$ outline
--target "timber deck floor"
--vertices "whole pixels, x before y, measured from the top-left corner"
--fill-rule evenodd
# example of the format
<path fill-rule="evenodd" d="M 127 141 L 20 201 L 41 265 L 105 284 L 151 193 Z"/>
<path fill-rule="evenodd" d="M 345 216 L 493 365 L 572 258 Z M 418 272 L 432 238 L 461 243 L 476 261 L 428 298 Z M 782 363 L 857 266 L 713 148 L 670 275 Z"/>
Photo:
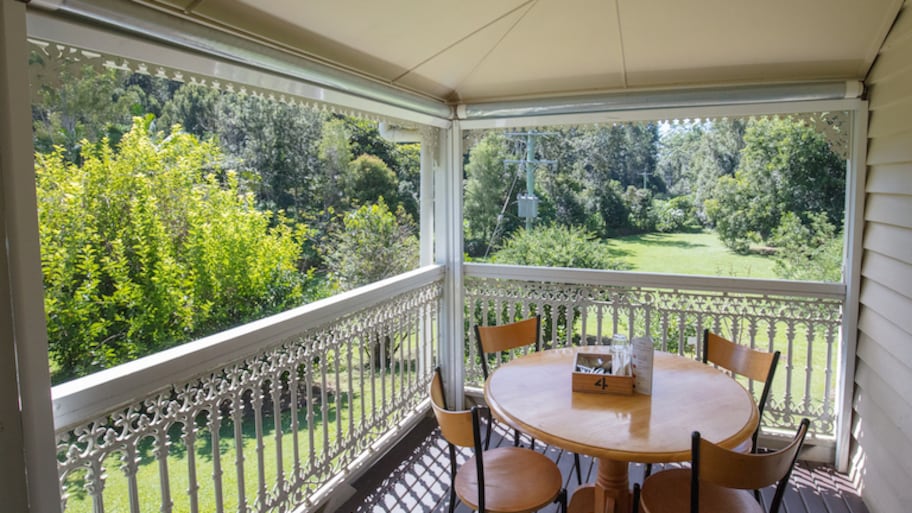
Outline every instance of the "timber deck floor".
<path fill-rule="evenodd" d="M 441 438 L 434 419 L 423 419 L 411 433 L 363 476 L 352 484 L 356 491 L 350 499 L 334 510 L 341 513 L 414 512 L 447 512 L 449 497 L 449 460 L 446 443 Z M 780 513 L 869 513 L 848 476 L 838 473 L 830 466 L 804 462 L 799 463 L 792 475 Z M 565 480 L 565 485 L 571 496 L 577 486 L 577 479 L 573 469 L 572 454 L 538 442 L 535 449 L 557 461 Z M 508 434 L 501 425 L 494 423 L 497 427 L 492 435 L 491 447 L 512 443 L 512 433 Z M 581 455 L 583 482 L 594 480 L 596 467 L 592 458 Z M 643 464 L 630 464 L 630 482 L 642 482 Z M 458 501 L 455 513 L 468 513 L 470 509 Z M 772 497 L 773 488 L 763 490 L 763 497 L 766 502 Z M 550 513 L 559 511 L 555 505 L 541 511 Z M 463 450 L 460 463 L 466 459 L 469 451 Z M 661 470 L 656 466 L 654 472 Z"/>

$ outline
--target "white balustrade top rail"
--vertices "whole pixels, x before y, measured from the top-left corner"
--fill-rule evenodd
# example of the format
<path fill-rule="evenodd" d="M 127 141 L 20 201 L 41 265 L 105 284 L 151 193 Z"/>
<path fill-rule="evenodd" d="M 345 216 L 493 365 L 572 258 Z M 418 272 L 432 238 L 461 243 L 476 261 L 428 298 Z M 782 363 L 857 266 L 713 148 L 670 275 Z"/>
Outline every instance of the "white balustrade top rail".
<path fill-rule="evenodd" d="M 829 283 L 767 279 L 719 277 L 692 275 L 682 275 L 625 271 L 606 271 L 586 269 L 558 268 L 493 264 L 465 263 L 464 268 L 465 276 L 470 277 L 562 283 L 568 284 L 679 289 L 756 294 L 767 294 L 781 296 L 793 296 L 838 299 L 844 299 L 846 287 L 841 283 Z"/>

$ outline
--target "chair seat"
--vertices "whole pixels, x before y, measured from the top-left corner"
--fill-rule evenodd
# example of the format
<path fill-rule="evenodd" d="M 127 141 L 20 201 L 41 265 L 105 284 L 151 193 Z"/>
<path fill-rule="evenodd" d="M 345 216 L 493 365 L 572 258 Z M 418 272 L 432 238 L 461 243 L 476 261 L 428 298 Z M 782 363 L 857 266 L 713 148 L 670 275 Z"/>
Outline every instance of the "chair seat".
<path fill-rule="evenodd" d="M 562 488 L 562 476 L 555 463 L 543 455 L 525 448 L 501 447 L 484 452 L 485 504 L 486 511 L 502 513 L 517 513 L 537 510 L 555 501 Z M 478 503 L 478 484 L 475 458 L 474 456 L 460 466 L 455 479 L 455 490 L 461 501 L 475 510 Z"/>
<path fill-rule="evenodd" d="M 690 497 L 691 475 L 690 469 L 672 469 L 655 473 L 645 482 L 641 492 L 640 511 L 644 513 L 678 513 L 690 511 Z M 728 512 L 747 513 L 765 513 L 750 491 L 725 488 L 709 483 L 701 483 L 699 513 L 724 513 Z"/>

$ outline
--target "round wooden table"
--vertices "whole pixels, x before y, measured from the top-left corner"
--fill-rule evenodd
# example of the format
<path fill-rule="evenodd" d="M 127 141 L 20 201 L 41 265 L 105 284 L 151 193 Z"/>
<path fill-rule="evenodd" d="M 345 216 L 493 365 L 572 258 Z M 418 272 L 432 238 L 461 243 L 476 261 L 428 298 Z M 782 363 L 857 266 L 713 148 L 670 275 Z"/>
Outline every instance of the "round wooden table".
<path fill-rule="evenodd" d="M 498 368 L 488 379 L 485 386 L 485 398 L 494 415 L 502 422 L 551 445 L 597 458 L 598 472 L 595 483 L 577 489 L 571 501 L 571 511 L 630 511 L 628 462 L 651 463 L 689 461 L 691 453 L 691 433 L 698 430 L 704 438 L 726 447 L 735 448 L 750 437 L 758 425 L 759 420 L 755 401 L 742 385 L 713 367 L 688 358 L 661 352 L 655 352 L 653 392 L 650 396 L 635 393 L 631 396 L 575 392 L 571 388 L 571 374 L 575 353 L 580 350 L 589 353 L 608 352 L 605 346 L 587 346 L 542 351 L 518 358 Z"/>

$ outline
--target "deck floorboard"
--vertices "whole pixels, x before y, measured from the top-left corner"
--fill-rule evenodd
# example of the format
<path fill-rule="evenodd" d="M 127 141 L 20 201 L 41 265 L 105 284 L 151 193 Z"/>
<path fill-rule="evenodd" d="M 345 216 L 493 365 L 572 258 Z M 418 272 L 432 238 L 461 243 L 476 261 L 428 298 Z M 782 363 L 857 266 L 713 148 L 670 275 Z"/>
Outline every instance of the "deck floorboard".
<path fill-rule="evenodd" d="M 429 418 L 422 421 L 407 438 L 393 449 L 367 473 L 352 484 L 356 493 L 335 511 L 342 513 L 421 512 L 445 513 L 449 512 L 449 458 L 447 446 L 441 437 L 433 419 Z M 835 471 L 831 466 L 800 461 L 794 472 L 784 499 L 782 513 L 869 513 L 854 486 L 848 477 Z M 557 463 L 565 480 L 565 485 L 570 496 L 577 487 L 577 477 L 573 469 L 573 455 L 560 449 L 537 442 L 534 449 L 546 455 Z M 496 425 L 491 440 L 491 446 L 512 445 L 513 436 L 501 426 Z M 594 460 L 589 456 L 580 455 L 584 484 L 595 478 Z M 641 482 L 643 475 L 643 464 L 630 464 L 630 482 Z M 773 487 L 761 491 L 765 505 L 773 497 Z M 470 509 L 458 501 L 455 513 L 470 513 Z M 470 450 L 462 450 L 457 457 L 460 464 L 467 459 Z M 546 513 L 557 513 L 557 505 L 541 510 Z M 529 448 L 529 439 L 525 436 L 520 442 Z M 653 472 L 659 471 L 662 465 L 656 465 Z"/>

